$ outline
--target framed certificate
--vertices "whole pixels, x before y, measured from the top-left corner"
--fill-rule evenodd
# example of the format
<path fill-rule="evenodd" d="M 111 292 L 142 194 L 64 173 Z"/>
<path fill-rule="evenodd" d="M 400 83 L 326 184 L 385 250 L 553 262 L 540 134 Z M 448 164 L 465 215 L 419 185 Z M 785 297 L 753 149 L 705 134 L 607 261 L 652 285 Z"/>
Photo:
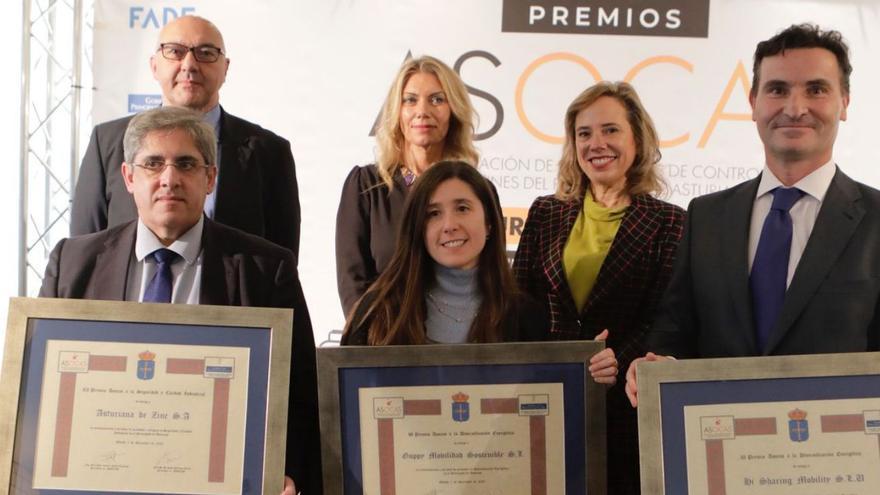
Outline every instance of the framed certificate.
<path fill-rule="evenodd" d="M 292 319 L 292 310 L 54 299 L 11 298 L 0 393 L 0 492 L 14 494 L 95 494 L 102 493 L 231 494 L 281 493 L 283 478 Z"/>
<path fill-rule="evenodd" d="M 604 347 L 602 342 L 582 341 L 572 342 L 318 348 L 319 400 L 323 450 L 324 488 L 326 495 L 399 495 L 413 493 L 462 494 L 513 493 L 531 495 L 605 493 L 605 388 L 592 380 L 588 368 L 589 358 Z"/>
<path fill-rule="evenodd" d="M 639 424 L 642 488 L 643 493 L 684 495 L 827 494 L 867 495 L 880 492 L 880 353 L 838 354 L 748 358 L 687 360 L 643 363 L 638 366 Z"/>

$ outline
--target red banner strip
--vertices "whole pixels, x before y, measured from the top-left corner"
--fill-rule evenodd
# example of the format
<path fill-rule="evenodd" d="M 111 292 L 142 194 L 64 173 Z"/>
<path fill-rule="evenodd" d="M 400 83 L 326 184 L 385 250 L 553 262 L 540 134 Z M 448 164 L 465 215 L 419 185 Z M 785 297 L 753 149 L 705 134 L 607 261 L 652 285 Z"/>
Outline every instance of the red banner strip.
<path fill-rule="evenodd" d="M 124 356 L 107 356 L 91 355 L 89 358 L 89 371 L 111 371 L 122 372 L 126 371 L 127 358 Z"/>
<path fill-rule="evenodd" d="M 204 359 L 194 359 L 168 358 L 166 364 L 166 372 L 170 374 L 196 374 L 200 375 L 204 373 Z"/>
<path fill-rule="evenodd" d="M 380 495 L 395 495 L 396 491 L 395 474 L 393 419 L 387 418 L 377 419 L 378 429 L 379 468 L 380 486 Z"/>
<path fill-rule="evenodd" d="M 404 415 L 441 415 L 441 400 L 404 400 Z"/>
<path fill-rule="evenodd" d="M 822 431 L 827 433 L 846 432 L 865 432 L 865 426 L 863 414 L 851 414 L 849 415 L 828 415 L 820 417 L 821 427 Z"/>
<path fill-rule="evenodd" d="M 481 414 L 513 414 L 518 412 L 518 398 L 488 398 L 486 399 L 481 399 Z"/>
<path fill-rule="evenodd" d="M 708 495 L 726 495 L 724 461 L 723 440 L 705 440 L 706 450 L 707 469 Z"/>
<path fill-rule="evenodd" d="M 734 420 L 734 431 L 737 436 L 750 435 L 775 435 L 777 432 L 777 428 L 776 419 L 772 417 L 766 418 L 738 418 Z"/>
<path fill-rule="evenodd" d="M 70 449 L 73 411 L 77 373 L 61 373 L 57 409 L 51 473 L 51 477 L 67 477 Z"/>
<path fill-rule="evenodd" d="M 225 462 L 227 438 L 230 383 L 229 379 L 216 378 L 214 382 L 214 393 L 212 411 L 208 476 L 208 481 L 222 483 L 225 478 Z"/>
<path fill-rule="evenodd" d="M 530 457 L 531 481 L 531 495 L 547 495 L 546 429 L 545 416 L 530 416 L 529 420 L 531 459 Z"/>

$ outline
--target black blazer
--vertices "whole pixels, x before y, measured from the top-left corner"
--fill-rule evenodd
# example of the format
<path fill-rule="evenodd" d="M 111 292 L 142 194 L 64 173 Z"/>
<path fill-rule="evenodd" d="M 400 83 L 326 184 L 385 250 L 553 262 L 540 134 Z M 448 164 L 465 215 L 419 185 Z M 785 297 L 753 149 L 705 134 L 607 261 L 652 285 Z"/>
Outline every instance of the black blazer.
<path fill-rule="evenodd" d="M 317 416 L 317 400 L 314 340 L 309 314 L 298 277 L 295 258 L 290 251 L 256 237 L 206 219 L 203 232 L 203 262 L 199 304 L 294 308 L 294 319 L 287 447 L 287 473 L 293 476 L 297 486 L 305 494 L 321 493 L 320 449 Z M 97 233 L 61 240 L 52 251 L 40 292 L 41 297 L 108 300 L 125 300 L 130 259 L 134 251 L 137 221 L 132 221 Z"/>
<path fill-rule="evenodd" d="M 837 169 L 820 209 L 814 227 L 787 291 L 778 322 L 771 332 L 764 355 L 776 355 L 876 351 L 880 337 L 880 205 L 880 191 L 854 181 Z M 649 336 L 649 349 L 679 357 L 735 357 L 760 355 L 756 342 L 748 279 L 748 240 L 752 207 L 759 183 L 760 177 L 727 190 L 694 199 L 691 203 L 684 236 L 660 316 Z"/>
<path fill-rule="evenodd" d="M 257 125 L 226 113 L 221 107 L 219 149 L 221 153 L 214 220 L 266 239 L 289 249 L 298 257 L 301 217 L 295 166 L 288 141 Z M 71 236 L 95 232 L 137 219 L 136 207 L 124 184 L 120 171 L 123 160 L 123 135 L 133 115 L 101 124 L 94 128 L 78 176 L 71 211 Z"/>
<path fill-rule="evenodd" d="M 344 313 L 347 317 L 357 301 L 378 277 L 390 261 L 395 248 L 398 228 L 408 190 L 402 174 L 398 171 L 393 176 L 394 186 L 390 191 L 379 176 L 376 165 L 355 166 L 346 178 L 342 191 L 336 221 L 336 267 L 338 292 Z"/>

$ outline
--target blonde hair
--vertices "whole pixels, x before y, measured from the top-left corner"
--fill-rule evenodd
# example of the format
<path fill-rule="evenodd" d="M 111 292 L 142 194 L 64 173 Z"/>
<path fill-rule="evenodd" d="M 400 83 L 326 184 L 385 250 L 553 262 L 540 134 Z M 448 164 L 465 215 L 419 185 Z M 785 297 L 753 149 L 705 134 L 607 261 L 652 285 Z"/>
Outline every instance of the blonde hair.
<path fill-rule="evenodd" d="M 438 79 L 449 103 L 451 115 L 442 155 L 442 160 L 462 160 L 476 167 L 479 157 L 473 143 L 475 113 L 469 98 L 465 84 L 453 70 L 441 61 L 431 56 L 422 56 L 407 60 L 401 67 L 390 88 L 382 109 L 382 113 L 376 135 L 378 144 L 377 157 L 377 167 L 381 178 L 389 189 L 393 188 L 393 175 L 403 163 L 404 138 L 399 121 L 403 89 L 411 76 L 417 73 L 433 74 Z"/>
<path fill-rule="evenodd" d="M 634 134 L 636 154 L 632 165 L 626 173 L 625 191 L 630 195 L 643 194 L 661 194 L 666 188 L 656 166 L 660 159 L 659 139 L 652 120 L 643 106 L 634 88 L 626 82 L 616 82 L 602 81 L 588 88 L 575 98 L 566 111 L 564 122 L 565 128 L 565 141 L 559 165 L 556 198 L 564 201 L 581 200 L 585 195 L 589 180 L 580 167 L 578 162 L 575 131 L 575 121 L 579 112 L 593 104 L 601 97 L 608 96 L 617 99 L 626 109 L 628 122 Z"/>

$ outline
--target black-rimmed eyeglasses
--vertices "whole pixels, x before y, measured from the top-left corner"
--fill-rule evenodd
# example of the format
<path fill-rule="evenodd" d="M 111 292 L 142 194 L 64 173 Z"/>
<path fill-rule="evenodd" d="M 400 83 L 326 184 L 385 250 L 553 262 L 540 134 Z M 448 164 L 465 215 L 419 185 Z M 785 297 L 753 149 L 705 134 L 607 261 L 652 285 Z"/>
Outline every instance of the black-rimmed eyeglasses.
<path fill-rule="evenodd" d="M 149 175 L 160 175 L 169 165 L 175 167 L 180 173 L 187 174 L 192 174 L 201 169 L 207 169 L 211 165 L 202 165 L 197 160 L 184 158 L 176 161 L 167 161 L 160 159 L 149 159 L 142 163 L 133 163 L 134 166 L 141 168 Z"/>
<path fill-rule="evenodd" d="M 177 43 L 161 43 L 158 50 L 164 58 L 171 60 L 179 61 L 184 59 L 188 52 L 192 52 L 196 61 L 204 63 L 211 63 L 216 62 L 223 53 L 221 48 L 211 45 L 202 45 L 191 47 Z"/>

